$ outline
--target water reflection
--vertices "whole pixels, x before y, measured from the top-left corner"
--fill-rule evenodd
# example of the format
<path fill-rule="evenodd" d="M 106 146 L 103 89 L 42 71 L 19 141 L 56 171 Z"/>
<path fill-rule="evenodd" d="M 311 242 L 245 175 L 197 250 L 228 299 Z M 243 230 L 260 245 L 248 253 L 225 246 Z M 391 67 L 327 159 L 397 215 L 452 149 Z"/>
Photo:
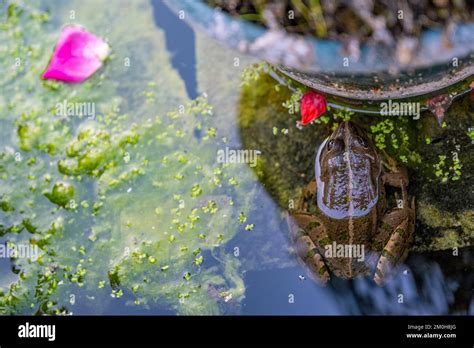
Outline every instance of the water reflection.
<path fill-rule="evenodd" d="M 185 21 L 180 19 L 160 0 L 152 0 L 153 12 L 155 23 L 164 31 L 166 39 L 166 47 L 171 57 L 171 62 L 173 66 L 179 73 L 185 84 L 189 99 L 194 99 L 198 96 L 196 70 L 196 57 L 195 36 L 194 32 Z"/>
<path fill-rule="evenodd" d="M 428 257 L 421 255 L 415 255 L 410 258 L 408 263 L 398 275 L 383 287 L 379 287 L 370 278 L 359 278 L 352 280 L 334 279 L 324 288 L 301 275 L 305 274 L 301 267 L 293 267 L 249 272 L 245 279 L 248 287 L 245 300 L 243 304 L 242 313 L 252 315 L 260 314 L 283 315 L 352 315 L 356 314 L 381 315 L 416 315 L 473 314 L 472 288 L 473 284 L 473 278 L 471 274 L 465 274 L 467 279 L 455 278 L 444 272 L 439 264 Z M 459 262 L 458 269 L 469 269 L 472 273 L 472 263 Z M 472 260 L 472 253 L 466 250 L 465 255 Z"/>

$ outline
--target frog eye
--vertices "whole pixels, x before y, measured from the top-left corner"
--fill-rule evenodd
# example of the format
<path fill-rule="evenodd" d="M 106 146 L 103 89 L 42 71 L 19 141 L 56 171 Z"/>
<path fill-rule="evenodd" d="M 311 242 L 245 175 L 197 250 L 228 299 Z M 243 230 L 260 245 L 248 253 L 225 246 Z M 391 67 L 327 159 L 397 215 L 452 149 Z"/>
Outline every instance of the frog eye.
<path fill-rule="evenodd" d="M 335 141 L 336 140 L 332 139 L 328 141 L 327 145 L 327 149 L 330 150 L 334 147 L 335 143 Z"/>
<path fill-rule="evenodd" d="M 368 146 L 368 144 L 366 140 L 359 136 L 358 136 L 354 139 L 356 140 L 356 144 L 365 148 L 369 147 Z"/>

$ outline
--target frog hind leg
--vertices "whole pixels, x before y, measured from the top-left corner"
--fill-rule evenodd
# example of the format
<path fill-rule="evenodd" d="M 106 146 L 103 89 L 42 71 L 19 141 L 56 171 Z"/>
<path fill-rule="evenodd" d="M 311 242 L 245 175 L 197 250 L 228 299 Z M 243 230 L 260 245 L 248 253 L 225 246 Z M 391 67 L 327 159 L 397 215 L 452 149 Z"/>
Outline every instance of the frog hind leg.
<path fill-rule="evenodd" d="M 321 234 L 322 227 L 317 219 L 309 214 L 301 212 L 297 212 L 287 217 L 291 237 L 294 243 L 298 259 L 303 262 L 304 266 L 307 266 L 311 271 L 310 275 L 313 280 L 322 285 L 326 284 L 330 278 L 329 272 L 321 253 L 313 240 L 315 234 L 316 235 Z"/>
<path fill-rule="evenodd" d="M 397 208 L 389 212 L 383 217 L 382 222 L 379 228 L 379 233 L 375 240 L 378 243 L 382 243 L 388 239 L 383 248 L 379 259 L 377 265 L 374 277 L 374 281 L 379 285 L 383 285 L 392 274 L 394 269 L 402 263 L 406 258 L 408 254 L 409 248 L 413 240 L 415 216 L 415 203 L 413 198 L 409 207 L 408 204 L 401 208 Z"/>

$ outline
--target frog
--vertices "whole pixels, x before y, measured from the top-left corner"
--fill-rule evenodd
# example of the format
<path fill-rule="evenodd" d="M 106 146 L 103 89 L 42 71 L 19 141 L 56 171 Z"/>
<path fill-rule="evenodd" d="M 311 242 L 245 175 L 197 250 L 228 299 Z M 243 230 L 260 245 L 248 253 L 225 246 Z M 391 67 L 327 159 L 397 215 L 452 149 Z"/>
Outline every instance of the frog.
<path fill-rule="evenodd" d="M 317 150 L 315 162 L 315 176 L 304 188 L 296 205 L 290 212 L 288 220 L 290 235 L 299 260 L 310 269 L 310 276 L 320 284 L 326 284 L 332 276 L 348 279 L 371 276 L 376 285 L 383 286 L 393 276 L 406 259 L 413 239 L 415 227 L 415 197 L 408 198 L 409 179 L 407 170 L 386 153 L 375 146 L 361 127 L 350 121 L 340 123 L 330 136 L 325 139 Z M 388 205 L 387 188 L 393 187 L 396 204 Z"/>

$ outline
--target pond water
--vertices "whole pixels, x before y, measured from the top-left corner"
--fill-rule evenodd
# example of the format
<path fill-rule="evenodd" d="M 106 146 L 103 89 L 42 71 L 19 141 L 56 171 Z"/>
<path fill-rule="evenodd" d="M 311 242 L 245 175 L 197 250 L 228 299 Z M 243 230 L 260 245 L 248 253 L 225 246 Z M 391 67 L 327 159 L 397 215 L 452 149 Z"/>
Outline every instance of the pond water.
<path fill-rule="evenodd" d="M 0 258 L 0 314 L 226 314 L 259 315 L 418 314 L 473 314 L 474 261 L 473 257 L 474 215 L 472 179 L 474 146 L 468 129 L 473 126 L 474 108 L 470 95 L 457 99 L 446 116 L 446 124 L 442 129 L 431 114 L 423 113 L 420 120 L 394 119 L 330 111 L 324 120 L 301 129 L 296 126 L 297 117 L 282 106 L 292 93 L 259 68 L 261 62 L 224 47 L 188 25 L 168 10 L 160 0 L 115 1 L 113 7 L 107 0 L 53 1 L 0 1 L 0 86 L 0 244 L 25 246 L 38 251 L 37 257 Z M 289 201 L 295 200 L 313 173 L 315 151 L 337 121 L 346 116 L 365 127 L 381 143 L 387 140 L 386 151 L 404 158 L 410 174 L 410 194 L 417 197 L 416 236 L 413 250 L 395 278 L 382 288 L 367 278 L 348 280 L 333 278 L 327 286 L 315 284 L 293 254 L 285 216 Z M 78 24 L 108 41 L 113 51 L 103 68 L 86 82 L 74 86 L 40 79 L 63 25 Z M 257 150 L 261 152 L 257 165 L 219 163 L 216 153 L 227 148 Z M 58 103 L 93 103 L 96 113 L 91 117 L 76 115 L 61 116 L 56 113 Z M 381 139 L 387 127 L 394 129 L 395 138 Z M 460 176 L 453 168 L 462 164 Z"/>

